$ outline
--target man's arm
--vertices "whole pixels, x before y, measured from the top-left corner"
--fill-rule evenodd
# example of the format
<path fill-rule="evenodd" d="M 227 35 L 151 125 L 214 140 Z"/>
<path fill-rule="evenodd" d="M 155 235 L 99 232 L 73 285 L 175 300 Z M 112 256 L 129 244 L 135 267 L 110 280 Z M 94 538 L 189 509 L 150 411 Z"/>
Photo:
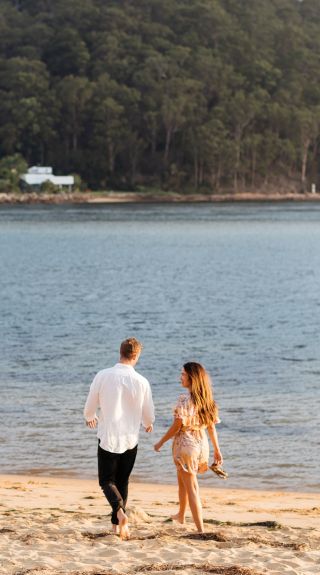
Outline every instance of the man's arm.
<path fill-rule="evenodd" d="M 98 420 L 96 413 L 96 410 L 99 406 L 99 393 L 97 375 L 91 384 L 89 393 L 86 402 L 84 409 L 84 416 L 86 420 L 86 425 L 91 428 L 95 428 Z"/>
<path fill-rule="evenodd" d="M 155 418 L 154 411 L 154 406 L 152 398 L 152 394 L 150 384 L 148 383 L 145 391 L 142 409 L 142 423 L 147 433 L 153 431 L 153 423 Z"/>

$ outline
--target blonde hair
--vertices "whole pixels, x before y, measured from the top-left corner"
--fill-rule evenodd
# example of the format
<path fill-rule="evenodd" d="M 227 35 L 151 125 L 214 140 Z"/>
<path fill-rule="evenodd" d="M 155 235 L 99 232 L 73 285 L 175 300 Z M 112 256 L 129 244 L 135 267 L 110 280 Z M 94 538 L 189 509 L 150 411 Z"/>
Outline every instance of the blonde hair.
<path fill-rule="evenodd" d="M 130 360 L 135 358 L 141 351 L 143 346 L 142 345 L 136 338 L 132 337 L 125 340 L 121 343 L 120 348 L 120 356 L 123 358 L 129 359 Z"/>
<path fill-rule="evenodd" d="M 213 398 L 213 392 L 210 378 L 207 372 L 201 364 L 194 362 L 187 362 L 183 366 L 190 383 L 190 392 L 192 401 L 197 409 L 198 414 L 201 424 L 204 425 L 209 426 L 216 422 L 218 418 L 218 407 Z"/>

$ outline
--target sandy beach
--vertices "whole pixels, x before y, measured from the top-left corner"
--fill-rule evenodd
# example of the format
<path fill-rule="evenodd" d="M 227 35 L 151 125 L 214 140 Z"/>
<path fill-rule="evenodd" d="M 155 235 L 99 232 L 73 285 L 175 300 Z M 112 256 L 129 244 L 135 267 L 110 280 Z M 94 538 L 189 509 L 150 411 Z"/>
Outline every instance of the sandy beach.
<path fill-rule="evenodd" d="M 189 513 L 186 525 L 182 526 L 169 520 L 177 507 L 177 488 L 173 485 L 131 483 L 128 506 L 131 526 L 131 541 L 122 541 L 110 531 L 109 509 L 95 480 L 88 480 L 50 477 L 2 475 L 0 479 L 1 504 L 0 545 L 0 575 L 99 575 L 147 573 L 151 575 L 161 574 L 172 575 L 180 573 L 202 575 L 206 573 L 230 575 L 253 575 L 266 574 L 307 575 L 320 574 L 320 494 L 239 490 L 221 488 L 222 482 L 216 477 L 216 488 L 201 488 L 206 534 L 200 537 L 196 532 Z"/>

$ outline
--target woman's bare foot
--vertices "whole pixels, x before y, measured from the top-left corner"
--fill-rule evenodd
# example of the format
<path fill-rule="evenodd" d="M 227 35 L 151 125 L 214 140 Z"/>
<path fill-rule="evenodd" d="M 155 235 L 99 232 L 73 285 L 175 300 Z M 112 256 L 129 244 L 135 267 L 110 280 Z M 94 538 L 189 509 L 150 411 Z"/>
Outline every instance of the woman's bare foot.
<path fill-rule="evenodd" d="M 119 509 L 117 513 L 117 517 L 119 521 L 119 531 L 120 537 L 122 540 L 126 540 L 130 539 L 130 536 L 128 524 L 128 518 L 126 514 L 124 513 L 123 509 Z"/>
<path fill-rule="evenodd" d="M 174 521 L 176 521 L 180 523 L 180 524 L 184 524 L 185 522 L 185 517 L 178 512 L 177 514 L 171 516 L 171 519 Z"/>
<path fill-rule="evenodd" d="M 118 525 L 112 524 L 112 532 L 117 535 L 120 533 L 120 530 Z"/>

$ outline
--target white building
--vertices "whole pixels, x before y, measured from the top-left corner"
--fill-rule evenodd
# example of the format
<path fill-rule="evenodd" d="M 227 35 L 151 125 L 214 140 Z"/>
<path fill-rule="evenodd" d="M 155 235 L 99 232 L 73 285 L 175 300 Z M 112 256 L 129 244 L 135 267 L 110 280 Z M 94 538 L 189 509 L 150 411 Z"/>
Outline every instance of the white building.
<path fill-rule="evenodd" d="M 61 189 L 63 187 L 68 187 L 70 191 L 74 183 L 74 176 L 57 176 L 53 175 L 52 167 L 42 167 L 34 166 L 29 168 L 26 174 L 22 174 L 20 178 L 24 184 L 32 187 L 41 186 L 42 183 L 49 181 Z"/>

